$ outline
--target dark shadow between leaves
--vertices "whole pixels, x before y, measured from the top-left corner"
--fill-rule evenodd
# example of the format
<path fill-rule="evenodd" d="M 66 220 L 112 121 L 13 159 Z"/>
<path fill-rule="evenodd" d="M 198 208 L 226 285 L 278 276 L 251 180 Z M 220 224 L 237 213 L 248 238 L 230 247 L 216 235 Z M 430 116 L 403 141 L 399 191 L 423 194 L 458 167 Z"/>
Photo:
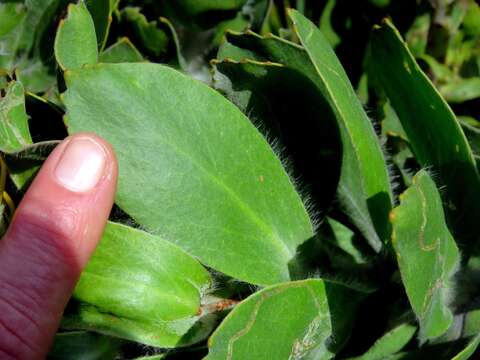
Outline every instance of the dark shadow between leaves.
<path fill-rule="evenodd" d="M 381 239 L 390 239 L 392 228 L 390 222 L 388 218 L 390 212 L 392 208 L 390 196 L 385 192 L 380 192 L 371 197 L 367 199 L 367 206 L 377 233 Z"/>
<path fill-rule="evenodd" d="M 478 220 L 480 217 L 480 191 L 477 180 L 478 174 L 476 174 L 471 164 L 459 161 L 447 162 L 441 165 L 438 171 L 433 170 L 433 176 L 441 193 L 444 204 L 444 210 L 447 217 L 447 222 L 454 238 L 462 251 L 464 263 L 471 256 L 476 256 L 480 255 L 480 234 L 478 230 Z M 448 188 L 444 188 L 443 184 L 449 184 Z M 458 200 L 453 204 L 452 199 Z M 443 178 L 439 175 L 443 173 Z"/>
<path fill-rule="evenodd" d="M 33 114 L 29 120 L 29 129 L 33 142 L 38 142 L 54 140 L 61 140 L 68 136 L 68 133 L 65 125 L 63 121 L 63 110 L 54 104 L 27 94 L 26 99 L 26 110 L 28 114 Z"/>

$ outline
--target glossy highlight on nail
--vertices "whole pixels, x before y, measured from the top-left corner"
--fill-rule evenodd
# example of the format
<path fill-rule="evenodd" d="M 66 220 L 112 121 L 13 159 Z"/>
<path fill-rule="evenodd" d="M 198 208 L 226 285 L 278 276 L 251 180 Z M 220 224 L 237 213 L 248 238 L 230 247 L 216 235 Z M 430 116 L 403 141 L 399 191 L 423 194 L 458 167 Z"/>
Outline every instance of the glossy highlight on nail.
<path fill-rule="evenodd" d="M 64 187 L 73 192 L 87 192 L 95 187 L 103 175 L 106 163 L 106 153 L 102 146 L 90 138 L 82 137 L 75 137 L 69 140 L 54 171 L 56 180 Z"/>

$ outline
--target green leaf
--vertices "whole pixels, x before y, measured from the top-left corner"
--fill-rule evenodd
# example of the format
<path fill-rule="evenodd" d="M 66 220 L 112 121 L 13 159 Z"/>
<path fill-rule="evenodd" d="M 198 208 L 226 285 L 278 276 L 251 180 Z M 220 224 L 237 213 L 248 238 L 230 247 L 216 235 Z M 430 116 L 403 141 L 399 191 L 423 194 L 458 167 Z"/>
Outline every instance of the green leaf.
<path fill-rule="evenodd" d="M 120 0 L 110 0 L 110 8 L 112 12 L 119 9 L 118 8 L 118 7 Z"/>
<path fill-rule="evenodd" d="M 367 0 L 373 5 L 381 8 L 388 7 L 386 6 L 390 5 L 391 0 Z"/>
<path fill-rule="evenodd" d="M 472 36 L 480 36 L 480 5 L 472 0 L 469 4 L 468 8 L 462 23 L 463 29 L 466 33 Z"/>
<path fill-rule="evenodd" d="M 355 234 L 348 228 L 339 222 L 331 218 L 327 218 L 326 221 L 330 227 L 332 232 L 334 236 L 334 241 L 337 246 L 350 256 L 350 266 L 367 263 L 365 257 L 354 244 Z"/>
<path fill-rule="evenodd" d="M 183 56 L 181 49 L 180 41 L 177 34 L 176 30 L 171 22 L 167 19 L 163 17 L 159 17 L 159 21 L 168 31 L 170 33 L 170 37 L 173 41 L 174 50 L 175 56 L 169 61 L 169 65 L 173 66 L 175 68 L 184 72 L 188 72 L 188 67 L 185 59 Z"/>
<path fill-rule="evenodd" d="M 108 223 L 101 242 L 82 274 L 73 294 L 73 299 L 77 302 L 64 316 L 62 327 L 92 330 L 155 346 L 170 347 L 182 345 L 186 341 L 183 337 L 198 319 L 200 311 L 200 301 L 210 284 L 209 274 L 197 261 L 174 245 L 158 237 L 120 224 Z"/>
<path fill-rule="evenodd" d="M 2 69 L 0 69 L 0 90 L 4 90 L 7 86 L 9 82 L 9 80 L 6 72 Z"/>
<path fill-rule="evenodd" d="M 40 54 L 46 49 L 41 49 L 44 44 L 45 37 L 49 35 L 49 28 L 53 23 L 55 15 L 59 11 L 65 6 L 65 2 L 61 0 L 25 0 L 25 4 L 27 8 L 27 14 L 24 20 L 18 43 L 18 50 L 27 52 L 31 52 L 36 55 Z M 49 51 L 52 50 L 50 47 Z"/>
<path fill-rule="evenodd" d="M 400 178 L 395 180 L 400 180 L 400 182 L 397 181 L 397 185 L 401 185 L 410 186 L 413 175 L 416 170 L 408 166 L 409 162 L 412 163 L 414 157 L 410 149 L 410 144 L 408 143 L 407 136 L 398 117 L 398 116 L 388 100 L 387 100 L 383 106 L 383 119 L 381 122 L 382 135 L 386 142 L 386 148 L 389 150 L 391 163 L 399 174 Z"/>
<path fill-rule="evenodd" d="M 135 34 L 145 48 L 147 50 L 157 57 L 167 52 L 169 40 L 164 30 L 159 28 L 157 21 L 147 21 L 146 17 L 140 12 L 140 8 L 136 7 L 127 7 L 122 10 L 122 16 L 125 20 L 127 22 L 131 23 Z"/>
<path fill-rule="evenodd" d="M 0 38 L 4 36 L 14 29 L 18 24 L 20 24 L 26 14 L 26 9 L 24 5 L 20 3 L 2 3 L 0 6 Z"/>
<path fill-rule="evenodd" d="M 410 149 L 410 144 L 404 138 L 395 135 L 389 134 L 387 137 L 387 147 L 392 150 L 391 160 L 392 164 L 396 167 L 399 173 L 400 177 L 398 180 L 401 182 L 396 184 L 402 186 L 402 189 L 411 185 L 413 176 L 420 167 L 415 160 L 413 155 Z"/>
<path fill-rule="evenodd" d="M 5 154 L 5 161 L 8 167 L 10 177 L 18 190 L 25 191 L 27 187 L 32 181 L 40 167 L 46 159 L 47 157 L 60 141 L 46 141 L 44 142 L 39 142 L 31 145 L 27 145 L 13 152 Z"/>
<path fill-rule="evenodd" d="M 390 207 L 390 188 L 386 165 L 377 139 L 372 126 L 332 50 L 324 39 L 316 44 L 323 44 L 321 55 L 317 54 L 320 60 L 329 53 L 328 66 L 317 66 L 304 48 L 271 35 L 263 37 L 251 32 L 244 34 L 228 33 L 228 39 L 230 43 L 222 47 L 219 52 L 219 58 L 226 57 L 222 62 L 214 61 L 216 67 L 229 78 L 230 83 L 216 78 L 216 86 L 226 93 L 244 112 L 249 113 L 251 105 L 260 102 L 265 98 L 277 100 L 273 89 L 289 79 L 296 84 L 306 78 L 307 82 L 302 89 L 304 101 L 303 105 L 308 109 L 307 101 L 314 102 L 317 110 L 317 118 L 306 118 L 301 120 L 314 122 L 318 128 L 325 127 L 332 117 L 337 124 L 337 129 L 325 128 L 328 137 L 322 141 L 333 141 L 336 132 L 340 131 L 343 148 L 340 182 L 337 192 L 341 204 L 347 211 L 353 223 L 360 229 L 374 249 L 378 251 L 382 246 L 379 234 L 386 240 L 390 235 L 388 220 L 388 214 Z M 256 88 L 261 88 L 261 78 L 274 79 L 265 93 L 258 92 Z M 343 74 L 341 83 L 328 71 L 333 65 L 337 74 Z M 312 81 L 316 95 L 307 95 L 312 89 Z M 261 113 L 271 123 L 271 116 Z M 249 81 L 245 74 L 249 74 L 253 80 Z M 321 162 L 311 166 L 322 166 Z M 274 105 L 268 104 L 267 110 Z M 370 195 L 366 195 L 367 188 Z M 320 130 L 317 136 L 321 136 Z"/>
<path fill-rule="evenodd" d="M 475 309 L 465 314 L 462 332 L 462 336 L 467 337 L 476 336 L 474 335 L 480 334 L 480 309 Z"/>
<path fill-rule="evenodd" d="M 120 340 L 97 334 L 81 331 L 73 331 L 75 332 L 57 333 L 56 335 L 51 349 L 47 357 L 48 360 L 112 360 L 117 358 L 119 352 Z"/>
<path fill-rule="evenodd" d="M 448 82 L 453 80 L 456 76 L 452 70 L 448 66 L 437 61 L 434 57 L 427 54 L 424 54 L 419 57 L 419 60 L 425 62 L 428 68 L 428 71 L 432 79 L 436 83 L 443 83 Z"/>
<path fill-rule="evenodd" d="M 71 132 L 94 131 L 112 143 L 116 151 L 120 166 L 120 178 L 116 200 L 118 205 L 149 231 L 177 244 L 206 264 L 235 278 L 258 284 L 272 284 L 290 279 L 288 264 L 295 254 L 298 246 L 313 235 L 311 223 L 300 199 L 282 166 L 266 142 L 248 120 L 236 107 L 210 88 L 167 67 L 156 64 L 101 64 L 65 73 L 68 90 L 63 97 L 68 111 L 66 119 Z"/>
<path fill-rule="evenodd" d="M 46 45 L 42 48 L 43 43 L 48 32 L 48 28 L 51 24 L 53 16 L 60 5 L 61 0 L 25 0 L 24 5 L 26 9 L 26 14 L 20 19 L 14 20 L 8 13 L 3 13 L 3 18 L 8 16 L 8 20 L 0 18 L 2 24 L 11 24 L 4 27 L 4 30 L 11 26 L 10 31 L 4 34 L 0 39 L 0 47 L 2 51 L 2 55 L 0 58 L 0 68 L 4 68 L 10 71 L 28 66 L 31 61 L 25 55 L 32 57 L 33 62 L 37 62 L 42 54 L 47 55 L 54 48 Z M 11 5 L 7 4 L 4 10 L 8 9 Z M 13 26 L 14 22 L 17 25 Z"/>
<path fill-rule="evenodd" d="M 12 81 L 7 87 L 5 96 L 0 99 L 0 151 L 7 153 L 15 152 L 32 143 L 32 140 L 29 132 L 28 123 L 28 117 L 25 108 L 25 102 L 24 89 L 21 83 Z"/>
<path fill-rule="evenodd" d="M 133 360 L 155 360 L 168 359 L 166 358 L 168 354 L 162 353 L 164 354 L 142 356 L 142 357 L 136 358 Z"/>
<path fill-rule="evenodd" d="M 98 59 L 97 39 L 95 33 L 95 26 L 91 16 L 84 3 L 82 2 L 76 4 L 69 4 L 67 18 L 60 22 L 55 39 L 55 56 L 58 63 L 63 70 L 80 68 L 83 65 L 96 63 Z"/>
<path fill-rule="evenodd" d="M 446 100 L 451 103 L 460 103 L 478 98 L 480 98 L 480 77 L 462 79 L 448 83 L 438 88 L 445 99 Z"/>
<path fill-rule="evenodd" d="M 383 105 L 384 118 L 381 123 L 382 133 L 383 136 L 396 136 L 406 140 L 407 136 L 397 115 L 395 111 L 392 107 L 389 101 L 386 101 L 384 107 Z"/>
<path fill-rule="evenodd" d="M 395 28 L 389 21 L 385 21 L 383 26 L 375 30 L 372 37 L 372 50 L 371 59 L 375 66 L 375 72 L 387 94 L 399 118 L 406 133 L 413 152 L 419 163 L 425 167 L 431 167 L 439 177 L 439 185 L 445 186 L 444 199 L 448 206 L 449 223 L 455 230 L 455 235 L 460 239 L 469 240 L 473 243 L 478 240 L 477 222 L 480 215 L 480 202 L 471 200 L 480 198 L 480 181 L 472 153 L 464 134 L 452 111 L 417 64 Z"/>
<path fill-rule="evenodd" d="M 439 193 L 433 181 L 425 170 L 421 170 L 413 179 L 413 184 L 400 198 L 401 204 L 393 210 L 390 217 L 393 225 L 392 241 L 396 254 L 403 282 L 411 305 L 420 323 L 420 338 L 423 340 L 436 338 L 446 332 L 452 322 L 453 316 L 448 304 L 452 290 L 451 277 L 458 269 L 460 257 L 456 244 L 446 225 Z"/>
<path fill-rule="evenodd" d="M 6 96 L 0 100 L 0 122 L 2 125 L 0 128 L 0 149 L 4 154 L 4 158 L 7 165 L 9 176 L 18 190 L 24 191 L 34 177 L 39 168 L 50 152 L 56 145 L 59 141 L 50 141 L 33 144 L 29 129 L 28 118 L 25 107 L 26 101 L 23 87 L 20 82 L 11 82 L 6 92 Z M 31 98 L 36 96 L 29 93 Z M 45 99 L 41 99 L 46 103 Z"/>
<path fill-rule="evenodd" d="M 294 24 L 294 28 L 314 67 L 321 85 L 322 92 L 334 111 L 337 117 L 342 137 L 343 151 L 342 172 L 339 185 L 338 194 L 340 199 L 347 209 L 352 220 L 365 235 L 374 249 L 378 251 L 381 246 L 381 240 L 386 240 L 390 234 L 390 229 L 387 218 L 392 202 L 392 197 L 386 164 L 377 138 L 372 125 L 353 89 L 343 68 L 325 39 L 315 25 L 295 10 L 290 10 L 289 14 Z"/>
<path fill-rule="evenodd" d="M 320 16 L 319 28 L 333 49 L 341 42 L 341 38 L 338 35 L 333 28 L 332 23 L 332 13 L 336 5 L 337 0 L 328 0 L 323 10 L 321 17 Z"/>
<path fill-rule="evenodd" d="M 91 15 L 95 27 L 95 31 L 98 43 L 99 50 L 104 48 L 108 35 L 111 22 L 111 9 L 110 0 L 84 0 L 85 4 Z"/>
<path fill-rule="evenodd" d="M 49 71 L 48 67 L 43 64 L 40 60 L 34 60 L 21 63 L 15 73 L 18 81 L 21 82 L 25 89 L 33 93 L 38 93 L 46 91 L 54 86 L 55 78 Z"/>
<path fill-rule="evenodd" d="M 238 9 L 242 7 L 248 0 L 177 0 L 176 5 L 181 7 L 184 12 L 192 16 L 196 16 L 209 11 L 232 10 Z"/>
<path fill-rule="evenodd" d="M 260 34 L 265 35 L 270 33 L 273 34 L 278 34 L 283 26 L 281 18 L 280 12 L 277 5 L 274 1 L 269 1 L 268 8 L 260 28 Z"/>
<path fill-rule="evenodd" d="M 480 334 L 479 334 L 473 338 L 465 348 L 452 358 L 452 360 L 467 360 L 471 358 L 474 354 L 476 351 L 480 343 Z"/>
<path fill-rule="evenodd" d="M 5 160 L 15 162 L 26 161 L 37 161 L 41 162 L 45 161 L 48 156 L 53 150 L 61 141 L 59 140 L 54 140 L 50 141 L 46 141 L 40 142 L 33 144 L 26 145 L 18 149 L 14 152 L 10 152 L 5 155 Z"/>
<path fill-rule="evenodd" d="M 408 31 L 406 35 L 406 41 L 414 56 L 418 57 L 424 55 L 427 49 L 428 37 L 429 32 L 431 24 L 431 17 L 430 13 L 426 13 L 422 15 L 417 17 L 411 27 Z"/>
<path fill-rule="evenodd" d="M 275 147 L 281 150 L 281 155 L 289 159 L 288 165 L 290 173 L 294 178 L 301 178 L 302 189 L 308 188 L 308 195 L 313 208 L 319 212 L 330 209 L 334 200 L 340 173 L 340 166 L 342 147 L 336 120 L 328 105 L 310 79 L 306 76 L 282 64 L 263 61 L 244 60 L 256 55 L 251 50 L 241 49 L 227 42 L 219 52 L 219 57 L 224 55 L 229 58 L 221 62 L 216 61 L 214 80 L 215 87 L 226 94 L 228 98 L 242 110 L 266 136 L 275 140 Z M 252 36 L 240 37 L 253 46 L 255 42 L 249 41 Z M 318 177 L 319 167 L 330 168 Z M 234 62 L 231 57 L 242 60 Z M 278 85 L 289 83 L 288 87 Z M 294 123 L 291 119 L 297 119 Z"/>
<path fill-rule="evenodd" d="M 10 31 L 0 38 L 0 47 L 1 51 L 0 62 L 0 67 L 11 73 L 15 72 L 16 79 L 21 81 L 26 90 L 34 92 L 44 92 L 53 86 L 55 82 L 53 63 L 51 60 L 53 56 L 52 28 L 56 19 L 57 11 L 63 10 L 65 3 L 63 0 L 24 0 L 25 11 L 25 15 Z M 0 18 L 0 23 L 5 22 Z"/>
<path fill-rule="evenodd" d="M 232 31 L 238 31 L 238 32 L 246 30 L 250 27 L 250 21 L 249 17 L 241 12 L 238 12 L 235 18 L 223 21 L 218 24 L 215 30 L 215 35 L 212 41 L 213 44 L 217 46 L 223 42 L 225 37 L 225 33 L 227 30 Z"/>
<path fill-rule="evenodd" d="M 458 31 L 454 36 L 452 36 L 449 42 L 444 61 L 445 65 L 453 69 L 454 71 L 459 72 L 460 68 L 473 56 L 475 55 L 475 52 L 478 48 L 478 42 L 474 39 L 469 39 L 464 36 L 463 32 Z"/>
<path fill-rule="evenodd" d="M 398 326 L 391 330 L 376 341 L 375 343 L 367 352 L 360 356 L 348 359 L 351 360 L 383 360 L 403 349 L 407 343 L 411 340 L 416 332 L 417 327 L 407 323 Z"/>
<path fill-rule="evenodd" d="M 332 285 L 317 279 L 299 281 L 275 285 L 264 289 L 251 296 L 235 307 L 219 326 L 209 340 L 209 354 L 205 360 L 228 359 L 317 359 L 330 359 L 338 349 L 336 345 L 337 337 L 334 310 L 332 309 L 335 297 L 331 293 Z"/>
<path fill-rule="evenodd" d="M 130 41 L 128 38 L 124 37 L 103 51 L 100 56 L 100 62 L 111 63 L 134 62 L 143 62 L 144 60 L 141 54 Z"/>

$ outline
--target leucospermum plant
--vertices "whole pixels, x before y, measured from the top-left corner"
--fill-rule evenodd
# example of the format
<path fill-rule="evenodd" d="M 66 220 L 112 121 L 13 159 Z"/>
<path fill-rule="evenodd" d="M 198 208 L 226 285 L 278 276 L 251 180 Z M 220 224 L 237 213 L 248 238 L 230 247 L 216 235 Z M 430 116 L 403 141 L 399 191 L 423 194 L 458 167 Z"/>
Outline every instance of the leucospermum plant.
<path fill-rule="evenodd" d="M 120 174 L 116 203 L 100 244 L 76 286 L 49 356 L 53 359 L 332 359 L 466 359 L 474 355 L 480 340 L 479 293 L 480 247 L 480 179 L 478 171 L 480 72 L 480 7 L 473 1 L 421 1 L 399 6 L 399 1 L 362 0 L 348 5 L 341 1 L 205 0 L 167 2 L 98 0 L 17 0 L 0 3 L 0 152 L 1 228 L 4 232 L 18 202 L 49 152 L 66 135 L 84 131 L 96 132 L 112 144 L 119 160 Z"/>

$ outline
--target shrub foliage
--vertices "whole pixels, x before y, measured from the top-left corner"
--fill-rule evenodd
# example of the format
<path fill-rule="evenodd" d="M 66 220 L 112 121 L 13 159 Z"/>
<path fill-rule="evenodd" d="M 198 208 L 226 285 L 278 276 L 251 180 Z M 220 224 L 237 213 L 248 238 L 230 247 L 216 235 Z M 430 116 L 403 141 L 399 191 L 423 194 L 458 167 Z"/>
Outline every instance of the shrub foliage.
<path fill-rule="evenodd" d="M 61 139 L 76 132 L 93 131 L 114 145 L 121 168 L 115 207 L 100 244 L 76 286 L 49 356 L 62 359 L 334 359 L 466 359 L 473 356 L 480 341 L 480 227 L 480 179 L 478 169 L 480 150 L 480 7 L 474 0 L 415 0 L 324 0 L 189 0 L 167 1 L 135 0 L 11 0 L 0 3 L 0 157 L 1 231 L 5 231 L 18 203 L 45 158 Z"/>

